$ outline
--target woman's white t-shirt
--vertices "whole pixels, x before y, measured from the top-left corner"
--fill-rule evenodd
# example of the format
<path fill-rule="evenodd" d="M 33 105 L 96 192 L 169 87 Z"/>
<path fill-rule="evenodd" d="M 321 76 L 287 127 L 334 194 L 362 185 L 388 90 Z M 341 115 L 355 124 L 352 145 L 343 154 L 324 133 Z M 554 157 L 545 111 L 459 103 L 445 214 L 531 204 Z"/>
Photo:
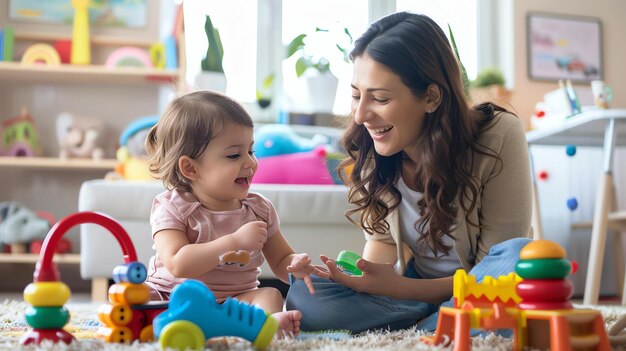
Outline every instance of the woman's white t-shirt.
<path fill-rule="evenodd" d="M 401 237 L 402 241 L 408 245 L 413 253 L 414 261 L 414 268 L 421 278 L 436 278 L 450 276 L 454 274 L 456 270 L 462 268 L 462 266 L 457 254 L 454 249 L 454 240 L 448 236 L 443 235 L 443 243 L 448 246 L 453 247 L 445 257 L 442 252 L 438 252 L 436 258 L 426 241 L 418 241 L 418 235 L 422 235 L 415 227 L 416 222 L 420 216 L 417 204 L 422 198 L 423 194 L 410 189 L 400 177 L 396 185 L 402 196 L 402 200 L 398 208 L 399 212 Z"/>

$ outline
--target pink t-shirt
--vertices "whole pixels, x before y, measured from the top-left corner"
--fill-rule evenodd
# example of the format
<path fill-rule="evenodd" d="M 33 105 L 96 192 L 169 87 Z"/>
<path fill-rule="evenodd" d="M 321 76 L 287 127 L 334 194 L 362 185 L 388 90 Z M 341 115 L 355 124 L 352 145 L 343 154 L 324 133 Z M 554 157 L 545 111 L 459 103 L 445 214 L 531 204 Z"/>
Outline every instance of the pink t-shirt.
<path fill-rule="evenodd" d="M 244 224 L 253 221 L 261 220 L 267 223 L 268 238 L 275 234 L 279 227 L 279 220 L 275 209 L 269 200 L 259 194 L 249 193 L 247 198 L 241 201 L 242 205 L 240 209 L 227 211 L 212 211 L 202 206 L 193 193 L 176 190 L 170 190 L 156 196 L 153 202 L 150 220 L 152 228 L 152 238 L 159 231 L 169 229 L 179 230 L 185 232 L 190 243 L 205 243 L 233 233 Z M 259 284 L 258 277 L 261 271 L 259 267 L 265 262 L 261 251 L 253 251 L 251 255 L 250 263 L 243 267 L 236 265 L 226 265 L 220 266 L 194 278 L 203 282 L 209 287 L 219 302 L 230 296 L 236 296 L 244 292 L 256 289 Z M 167 300 L 173 288 L 186 279 L 173 276 L 166 268 L 157 253 L 149 261 L 147 284 L 158 292 Z"/>

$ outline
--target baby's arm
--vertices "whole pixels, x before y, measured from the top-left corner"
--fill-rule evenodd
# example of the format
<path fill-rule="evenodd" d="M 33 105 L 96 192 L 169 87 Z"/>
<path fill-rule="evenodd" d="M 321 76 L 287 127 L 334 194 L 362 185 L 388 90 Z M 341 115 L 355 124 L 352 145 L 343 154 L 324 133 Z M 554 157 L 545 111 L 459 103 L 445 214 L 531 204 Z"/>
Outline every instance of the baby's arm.
<path fill-rule="evenodd" d="M 323 268 L 311 264 L 311 260 L 306 253 L 296 254 L 284 237 L 279 229 L 275 234 L 271 236 L 263 248 L 263 253 L 267 261 L 273 272 L 278 278 L 287 283 L 289 279 L 288 277 L 289 273 L 293 273 L 298 278 L 304 278 L 307 280 L 309 274 L 315 274 L 324 277 L 328 277 L 328 272 Z"/>
<path fill-rule="evenodd" d="M 156 250 L 168 271 L 176 277 L 181 278 L 194 278 L 216 268 L 220 263 L 220 256 L 227 252 L 241 249 L 251 251 L 261 249 L 266 240 L 267 234 L 266 223 L 259 221 L 254 221 L 246 224 L 239 228 L 236 232 L 205 243 L 190 243 L 185 233 L 178 230 L 162 230 L 156 233 L 154 237 Z"/>

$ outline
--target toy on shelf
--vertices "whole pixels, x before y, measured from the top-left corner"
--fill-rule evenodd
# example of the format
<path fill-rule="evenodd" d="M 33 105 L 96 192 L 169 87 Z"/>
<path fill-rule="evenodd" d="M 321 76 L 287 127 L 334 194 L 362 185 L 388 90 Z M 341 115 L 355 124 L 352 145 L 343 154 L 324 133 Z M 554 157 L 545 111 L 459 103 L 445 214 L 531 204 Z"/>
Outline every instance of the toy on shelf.
<path fill-rule="evenodd" d="M 10 27 L 5 27 L 0 29 L 0 61 L 10 62 L 13 61 L 14 49 L 14 30 Z"/>
<path fill-rule="evenodd" d="M 74 9 L 73 30 L 71 52 L 71 64 L 90 64 L 91 60 L 90 44 L 89 17 L 89 13 L 88 9 L 92 0 L 72 0 L 71 3 Z"/>
<path fill-rule="evenodd" d="M 352 275 L 358 276 L 362 275 L 362 271 L 357 267 L 357 261 L 362 257 L 356 253 L 346 250 L 344 250 L 339 253 L 337 260 L 335 261 L 338 266 L 344 271 Z"/>
<path fill-rule="evenodd" d="M 565 250 L 556 243 L 546 240 L 536 240 L 525 246 L 520 253 L 520 260 L 515 268 L 520 276 L 513 273 L 495 279 L 487 275 L 481 283 L 477 283 L 475 278 L 461 270 L 455 272 L 453 294 L 454 307 L 441 307 L 435 335 L 422 337 L 423 342 L 436 345 L 447 345 L 454 341 L 453 351 L 471 350 L 470 329 L 513 329 L 513 350 L 521 350 L 525 348 L 557 351 L 586 350 L 607 351 L 611 348 L 600 311 L 588 309 L 574 309 L 569 301 L 572 291 L 571 283 L 565 279 L 571 269 L 570 263 L 565 258 Z"/>
<path fill-rule="evenodd" d="M 57 52 L 60 58 L 62 64 L 70 64 L 71 62 L 71 53 L 72 41 L 68 39 L 60 39 L 54 41 L 53 46 Z"/>
<path fill-rule="evenodd" d="M 47 339 L 54 343 L 61 342 L 68 344 L 76 339 L 62 327 L 69 321 L 69 312 L 64 306 L 71 294 L 69 287 L 60 280 L 60 275 L 57 267 L 53 260 L 54 251 L 64 234 L 77 225 L 88 223 L 97 224 L 107 229 L 114 235 L 121 247 L 124 254 L 125 263 L 137 262 L 137 254 L 130 238 L 122 226 L 112 218 L 102 214 L 93 212 L 78 212 L 62 219 L 53 226 L 45 237 L 33 276 L 33 282 L 24 289 L 24 300 L 31 305 L 25 312 L 26 322 L 33 328 L 25 333 L 21 339 L 23 345 L 38 344 Z"/>
<path fill-rule="evenodd" d="M 55 253 L 59 254 L 63 254 L 70 253 L 72 249 L 72 243 L 67 239 L 61 238 L 55 249 Z M 30 242 L 29 247 L 29 252 L 32 254 L 40 254 L 41 250 L 43 246 L 43 240 L 37 239 Z"/>
<path fill-rule="evenodd" d="M 122 133 L 120 137 L 120 147 L 117 151 L 116 156 L 118 162 L 114 173 L 107 174 L 106 178 L 111 179 L 142 180 L 154 180 L 149 173 L 147 159 L 147 155 L 144 144 L 149 130 L 158 122 L 158 116 L 148 116 L 132 121 Z"/>
<path fill-rule="evenodd" d="M 591 83 L 591 87 L 594 99 L 594 103 L 596 107 L 603 109 L 608 109 L 609 105 L 613 98 L 613 91 L 611 87 L 601 80 L 592 80 Z"/>
<path fill-rule="evenodd" d="M 34 240 L 43 239 L 52 225 L 47 217 L 34 212 L 17 202 L 2 202 L 0 205 L 0 244 L 8 244 L 11 248 L 11 253 L 26 253 L 28 244 Z"/>
<path fill-rule="evenodd" d="M 180 350 L 203 350 L 206 340 L 219 336 L 237 336 L 252 342 L 254 347 L 258 349 L 265 349 L 269 344 L 278 328 L 278 322 L 268 313 L 256 306 L 230 298 L 221 304 L 217 303 L 213 294 L 205 284 L 196 280 L 189 279 L 174 288 L 170 298 L 168 310 L 155 317 L 153 323 L 155 337 L 159 339 L 162 349 L 170 348 Z"/>
<path fill-rule="evenodd" d="M 39 137 L 34 120 L 28 113 L 25 107 L 19 116 L 3 121 L 1 134 L 2 138 L 2 146 L 0 153 L 5 156 L 22 157 L 33 157 L 41 154 Z"/>
<path fill-rule="evenodd" d="M 165 68 L 165 62 L 166 58 L 165 53 L 165 47 L 163 43 L 153 43 L 149 49 L 150 59 L 153 67 L 160 69 Z"/>
<path fill-rule="evenodd" d="M 51 65 L 55 66 L 61 64 L 61 59 L 58 53 L 55 48 L 48 44 L 39 43 L 31 46 L 27 48 L 22 57 L 21 63 L 30 65 L 37 64 Z"/>
<path fill-rule="evenodd" d="M 105 67 L 111 68 L 116 67 L 140 67 L 151 68 L 153 67 L 152 60 L 149 54 L 144 50 L 134 47 L 121 47 L 112 52 L 108 57 L 105 63 Z"/>
<path fill-rule="evenodd" d="M 95 160 L 103 159 L 104 153 L 103 149 L 99 146 L 103 133 L 103 124 L 99 119 L 91 118 L 83 118 L 77 117 L 69 113 L 62 113 L 57 117 L 56 124 L 57 137 L 59 144 L 59 156 L 61 159 L 74 158 L 91 158 Z"/>

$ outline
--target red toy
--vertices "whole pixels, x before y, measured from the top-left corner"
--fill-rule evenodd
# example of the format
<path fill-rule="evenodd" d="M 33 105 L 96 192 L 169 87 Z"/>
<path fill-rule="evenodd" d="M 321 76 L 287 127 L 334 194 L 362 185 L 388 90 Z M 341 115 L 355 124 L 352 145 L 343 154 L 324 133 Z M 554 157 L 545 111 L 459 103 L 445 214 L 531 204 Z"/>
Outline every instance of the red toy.
<path fill-rule="evenodd" d="M 113 219 L 105 215 L 93 212 L 79 212 L 63 218 L 52 227 L 44 240 L 35 270 L 33 283 L 29 284 L 24 291 L 24 300 L 33 306 L 25 311 L 25 318 L 27 322 L 33 329 L 28 331 L 20 340 L 24 346 L 32 343 L 39 344 L 44 340 L 50 340 L 55 343 L 61 341 L 68 344 L 75 340 L 71 334 L 62 329 L 69 319 L 69 312 L 64 306 L 70 296 L 70 288 L 60 280 L 60 275 L 56 265 L 52 260 L 56 249 L 62 237 L 68 230 L 77 225 L 87 223 L 93 223 L 98 224 L 109 230 L 115 237 L 119 243 L 124 254 L 124 262 L 129 263 L 137 261 L 137 254 L 130 238 L 121 225 Z"/>

